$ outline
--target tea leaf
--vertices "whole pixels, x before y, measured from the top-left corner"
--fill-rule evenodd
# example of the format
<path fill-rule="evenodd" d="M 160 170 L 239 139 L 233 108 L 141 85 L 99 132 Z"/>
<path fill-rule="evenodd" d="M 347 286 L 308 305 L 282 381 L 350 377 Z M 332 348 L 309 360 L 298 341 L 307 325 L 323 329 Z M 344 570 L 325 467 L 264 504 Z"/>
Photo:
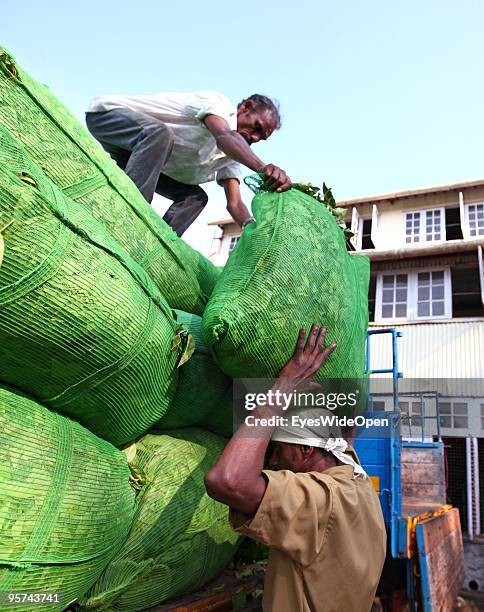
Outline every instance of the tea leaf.
<path fill-rule="evenodd" d="M 195 350 L 195 342 L 194 338 L 192 334 L 188 334 L 186 340 L 185 348 L 184 349 L 179 362 L 177 368 L 181 366 L 189 360 Z"/>

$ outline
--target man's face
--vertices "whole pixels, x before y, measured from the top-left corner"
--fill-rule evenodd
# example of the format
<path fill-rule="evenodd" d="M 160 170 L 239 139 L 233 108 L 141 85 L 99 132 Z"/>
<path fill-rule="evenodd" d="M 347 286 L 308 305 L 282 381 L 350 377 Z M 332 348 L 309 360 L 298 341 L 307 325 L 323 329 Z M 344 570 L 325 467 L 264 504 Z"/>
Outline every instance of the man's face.
<path fill-rule="evenodd" d="M 264 107 L 254 110 L 252 100 L 248 100 L 238 106 L 237 123 L 237 131 L 245 140 L 249 146 L 262 140 L 266 140 L 273 133 L 277 126 L 276 120 L 271 112 Z"/>
<path fill-rule="evenodd" d="M 294 472 L 302 471 L 307 458 L 303 452 L 300 445 L 281 442 L 271 442 L 271 452 L 269 453 L 268 460 L 271 469 L 284 470 L 290 470 Z"/>

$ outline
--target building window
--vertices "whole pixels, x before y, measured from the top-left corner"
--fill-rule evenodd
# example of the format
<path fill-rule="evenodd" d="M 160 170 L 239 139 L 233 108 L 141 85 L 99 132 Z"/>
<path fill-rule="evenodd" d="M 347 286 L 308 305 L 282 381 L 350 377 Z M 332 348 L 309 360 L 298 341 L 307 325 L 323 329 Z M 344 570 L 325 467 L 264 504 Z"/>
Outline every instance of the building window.
<path fill-rule="evenodd" d="M 425 272 L 421 272 L 417 274 L 417 317 L 437 317 L 445 315 L 445 289 L 444 270 L 439 271 Z"/>
<path fill-rule="evenodd" d="M 405 213 L 405 235 L 407 244 L 434 241 L 440 241 L 445 239 L 445 232 L 444 209 L 438 208 L 434 209 Z"/>
<path fill-rule="evenodd" d="M 425 211 L 425 233 L 426 241 L 440 241 L 442 233 L 442 211 L 439 209 L 435 209 L 431 210 Z"/>
<path fill-rule="evenodd" d="M 361 238 L 361 248 L 365 250 L 368 249 L 374 249 L 375 247 L 372 238 L 372 219 L 362 219 Z"/>
<path fill-rule="evenodd" d="M 351 221 L 346 221 L 346 227 L 354 234 L 347 243 L 347 248 L 353 247 L 354 250 L 361 250 L 374 249 L 375 247 L 372 237 L 372 233 L 374 228 L 373 224 L 376 223 L 377 217 L 377 212 L 374 210 L 371 218 L 367 218 L 365 219 L 361 217 L 356 207 L 353 207 Z"/>
<path fill-rule="evenodd" d="M 375 320 L 376 296 L 376 292 L 377 278 L 375 275 L 370 277 L 368 297 L 369 321 L 374 322 Z"/>
<path fill-rule="evenodd" d="M 463 233 L 461 220 L 460 207 L 452 207 L 450 208 L 445 208 L 445 229 L 446 241 L 453 240 L 463 239 Z"/>
<path fill-rule="evenodd" d="M 452 428 L 451 403 L 439 403 L 440 425 L 440 427 L 447 428 Z"/>
<path fill-rule="evenodd" d="M 404 402 L 400 401 L 399 404 L 400 411 L 402 416 L 403 424 L 408 424 L 415 427 L 422 427 L 423 420 L 422 417 L 422 404 L 420 401 L 416 402 Z"/>
<path fill-rule="evenodd" d="M 415 427 L 422 427 L 423 422 L 422 413 L 422 404 L 419 402 L 412 402 L 410 409 L 411 419 L 411 425 Z"/>
<path fill-rule="evenodd" d="M 232 236 L 230 239 L 228 253 L 229 251 L 229 254 L 233 251 L 236 245 L 240 238 L 240 236 Z"/>
<path fill-rule="evenodd" d="M 382 318 L 406 318 L 407 314 L 407 290 L 408 274 L 392 274 L 390 275 L 383 275 L 382 280 L 382 295 L 381 314 Z"/>
<path fill-rule="evenodd" d="M 384 411 L 386 410 L 386 406 L 385 401 L 378 400 L 376 401 L 372 401 L 372 405 L 371 403 L 372 409 L 374 411 Z"/>
<path fill-rule="evenodd" d="M 468 429 L 468 405 L 464 402 L 439 402 L 440 426 L 444 428 L 453 428 Z"/>
<path fill-rule="evenodd" d="M 431 270 L 402 273 L 381 273 L 377 279 L 375 321 L 385 321 L 398 319 L 412 320 L 442 318 L 450 318 L 452 309 L 450 270 Z"/>
<path fill-rule="evenodd" d="M 420 240 L 420 212 L 413 213 L 406 213 L 406 243 L 419 242 Z"/>
<path fill-rule="evenodd" d="M 481 286 L 479 266 L 478 261 L 470 263 L 455 265 L 451 267 L 452 303 L 452 309 L 453 317 L 482 317 L 484 313 L 481 295 Z"/>
<path fill-rule="evenodd" d="M 469 233 L 470 237 L 474 237 L 484 235 L 484 203 L 474 203 L 467 205 L 467 217 Z"/>

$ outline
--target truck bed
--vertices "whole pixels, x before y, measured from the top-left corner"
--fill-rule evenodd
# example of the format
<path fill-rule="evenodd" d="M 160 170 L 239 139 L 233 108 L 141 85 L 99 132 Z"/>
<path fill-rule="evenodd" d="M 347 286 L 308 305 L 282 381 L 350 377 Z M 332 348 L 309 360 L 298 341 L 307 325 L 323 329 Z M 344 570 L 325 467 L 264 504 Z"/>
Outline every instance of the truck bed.
<path fill-rule="evenodd" d="M 171 599 L 162 604 L 144 611 L 146 612 L 229 612 L 234 609 L 245 612 L 262 610 L 261 605 L 261 599 L 265 570 L 261 564 L 245 564 L 235 569 L 227 569 L 219 576 L 197 591 L 192 593 Z"/>

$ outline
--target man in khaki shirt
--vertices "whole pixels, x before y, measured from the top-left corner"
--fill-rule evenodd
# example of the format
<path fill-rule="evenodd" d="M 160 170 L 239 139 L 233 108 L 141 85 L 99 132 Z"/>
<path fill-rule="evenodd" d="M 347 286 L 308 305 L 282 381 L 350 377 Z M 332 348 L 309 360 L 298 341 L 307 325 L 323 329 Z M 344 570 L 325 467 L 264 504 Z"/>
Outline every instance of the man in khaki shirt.
<path fill-rule="evenodd" d="M 386 533 L 379 500 L 356 455 L 334 427 L 318 424 L 318 417 L 329 412 L 319 408 L 306 408 L 284 413 L 283 402 L 260 405 L 251 415 L 256 419 L 269 419 L 265 423 L 275 422 L 270 417 L 287 417 L 287 423 L 276 422 L 279 426 L 242 424 L 205 480 L 208 494 L 231 507 L 231 523 L 235 529 L 269 546 L 270 552 L 264 590 L 263 610 L 277 612 L 368 612 L 371 608 L 385 559 Z M 334 350 L 335 345 L 324 347 L 325 329 L 313 324 L 307 344 L 305 340 L 305 330 L 301 330 L 295 353 L 280 374 L 271 392 L 289 393 L 306 384 Z M 272 437 L 272 448 L 268 462 L 278 470 L 263 470 L 266 451 Z M 303 426 L 293 425 L 292 415 L 314 420 Z"/>

